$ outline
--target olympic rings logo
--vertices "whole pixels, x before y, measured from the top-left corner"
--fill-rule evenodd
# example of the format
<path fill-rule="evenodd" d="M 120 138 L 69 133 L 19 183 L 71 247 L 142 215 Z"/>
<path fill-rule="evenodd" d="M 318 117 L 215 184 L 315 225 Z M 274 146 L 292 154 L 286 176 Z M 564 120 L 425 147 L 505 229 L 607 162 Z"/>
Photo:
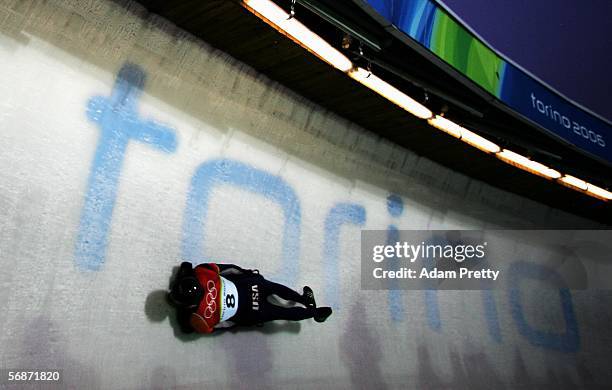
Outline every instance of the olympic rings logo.
<path fill-rule="evenodd" d="M 207 289 L 208 291 L 205 297 L 205 301 L 207 306 L 204 311 L 204 317 L 207 319 L 211 318 L 217 309 L 216 299 L 218 293 L 215 284 L 211 279 L 207 283 Z"/>

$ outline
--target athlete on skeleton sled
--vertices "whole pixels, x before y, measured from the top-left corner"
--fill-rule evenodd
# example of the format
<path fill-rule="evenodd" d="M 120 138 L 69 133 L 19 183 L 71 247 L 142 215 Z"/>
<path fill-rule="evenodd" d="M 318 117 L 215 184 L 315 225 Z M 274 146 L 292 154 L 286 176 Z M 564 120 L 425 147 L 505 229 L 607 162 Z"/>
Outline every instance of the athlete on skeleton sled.
<path fill-rule="evenodd" d="M 168 296 L 171 303 L 177 310 L 177 319 L 182 331 L 189 333 L 195 331 L 201 333 L 210 333 L 217 329 L 238 326 L 252 326 L 275 320 L 285 320 L 296 321 L 311 318 L 318 322 L 324 322 L 333 312 L 330 307 L 321 307 L 317 308 L 312 290 L 307 286 L 303 288 L 303 295 L 283 285 L 266 280 L 257 270 L 247 270 L 232 264 L 207 263 L 198 265 L 194 268 L 191 263 L 183 262 L 171 284 Z M 289 302 L 282 305 L 274 303 L 275 296 Z"/>

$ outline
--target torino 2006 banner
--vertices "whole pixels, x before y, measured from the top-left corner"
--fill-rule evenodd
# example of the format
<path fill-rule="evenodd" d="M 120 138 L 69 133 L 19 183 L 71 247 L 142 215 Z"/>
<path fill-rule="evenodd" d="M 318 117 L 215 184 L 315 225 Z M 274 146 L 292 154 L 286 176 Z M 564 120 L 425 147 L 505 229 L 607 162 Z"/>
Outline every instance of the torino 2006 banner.
<path fill-rule="evenodd" d="M 539 125 L 553 135 L 606 162 L 612 163 L 612 126 L 603 120 L 587 112 L 553 91 L 517 67 L 505 60 L 472 34 L 445 11 L 430 0 L 358 0 L 359 3 L 365 3 L 367 8 L 380 16 L 439 57 L 479 86 L 525 117 Z"/>

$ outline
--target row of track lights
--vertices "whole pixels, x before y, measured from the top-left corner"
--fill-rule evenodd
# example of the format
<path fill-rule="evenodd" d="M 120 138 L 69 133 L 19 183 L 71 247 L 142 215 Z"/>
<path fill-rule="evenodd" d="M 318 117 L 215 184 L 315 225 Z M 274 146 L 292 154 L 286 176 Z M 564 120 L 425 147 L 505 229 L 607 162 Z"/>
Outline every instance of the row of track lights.
<path fill-rule="evenodd" d="M 492 142 L 444 117 L 435 114 L 426 107 L 390 84 L 378 77 L 368 70 L 356 66 L 346 56 L 277 5 L 272 0 L 242 0 L 242 4 L 251 12 L 316 56 L 330 65 L 417 117 L 426 120 L 432 126 L 484 152 L 492 154 L 504 162 L 534 174 L 557 182 L 568 187 L 606 201 L 612 199 L 612 193 L 604 189 L 572 176 L 562 174 L 558 171 L 519 154 L 503 148 Z"/>

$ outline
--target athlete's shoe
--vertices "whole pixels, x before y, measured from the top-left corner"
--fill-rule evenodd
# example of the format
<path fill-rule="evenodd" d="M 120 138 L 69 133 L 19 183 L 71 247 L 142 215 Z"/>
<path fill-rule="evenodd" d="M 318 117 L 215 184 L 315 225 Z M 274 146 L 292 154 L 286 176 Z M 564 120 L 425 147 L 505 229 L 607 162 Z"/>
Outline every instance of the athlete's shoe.
<path fill-rule="evenodd" d="M 332 313 L 332 309 L 329 307 L 319 307 L 321 308 L 316 308 L 314 318 L 315 321 L 320 323 L 325 321 Z"/>
<path fill-rule="evenodd" d="M 303 293 L 302 295 L 307 306 L 312 308 L 316 308 L 316 304 L 314 296 L 314 294 L 311 288 L 307 286 L 306 285 L 303 289 Z"/>

